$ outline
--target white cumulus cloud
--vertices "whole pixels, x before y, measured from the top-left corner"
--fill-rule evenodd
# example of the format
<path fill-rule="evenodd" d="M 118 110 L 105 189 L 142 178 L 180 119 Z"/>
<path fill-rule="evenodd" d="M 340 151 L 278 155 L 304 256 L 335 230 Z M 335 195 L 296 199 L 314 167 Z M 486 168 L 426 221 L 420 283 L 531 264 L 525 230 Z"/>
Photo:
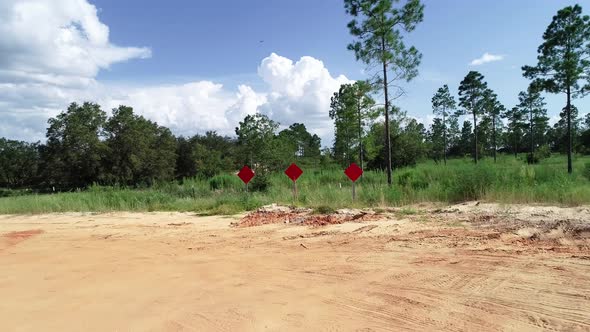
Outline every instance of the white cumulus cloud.
<path fill-rule="evenodd" d="M 99 82 L 96 78 L 100 70 L 108 68 L 114 63 L 151 56 L 150 48 L 119 46 L 109 42 L 109 27 L 100 21 L 95 7 L 86 0 L 0 0 L 0 70 L 0 137 L 25 140 L 43 140 L 48 119 L 63 111 L 70 102 L 96 101 L 107 111 L 122 104 L 133 107 L 137 113 L 172 129 L 176 134 L 191 135 L 210 130 L 233 136 L 235 127 L 246 115 L 260 112 L 287 126 L 295 122 L 304 123 L 311 132 L 320 135 L 325 146 L 331 144 L 332 123 L 328 116 L 331 97 L 341 84 L 351 82 L 344 76 L 332 76 L 322 61 L 306 55 L 295 61 L 273 53 L 262 60 L 258 67 L 258 75 L 265 84 L 259 92 L 245 84 L 232 89 L 211 80 L 196 81 L 179 84 L 143 84 L 139 82 L 123 85 Z"/>
<path fill-rule="evenodd" d="M 285 125 L 297 122 L 304 123 L 307 128 L 321 137 L 324 145 L 331 145 L 333 125 L 329 117 L 330 99 L 342 84 L 353 82 L 343 75 L 333 77 L 321 61 L 309 56 L 302 57 L 295 63 L 289 59 L 273 53 L 263 60 L 258 69 L 259 76 L 270 86 L 271 90 L 265 104 L 261 105 L 259 110 Z"/>
<path fill-rule="evenodd" d="M 492 62 L 504 60 L 504 55 L 496 55 L 486 52 L 481 56 L 482 57 L 472 60 L 470 63 L 471 66 L 477 66 Z"/>
<path fill-rule="evenodd" d="M 91 83 L 100 69 L 107 68 L 114 63 L 131 59 L 149 57 L 151 53 L 149 48 L 121 47 L 109 43 L 109 28 L 99 21 L 96 8 L 85 0 L 30 0 L 26 1 L 10 0 L 1 0 L 0 5 L 0 50 L 5 56 L 0 57 L 0 82 L 8 82 L 12 83 L 31 82 L 63 86 L 78 86 Z"/>

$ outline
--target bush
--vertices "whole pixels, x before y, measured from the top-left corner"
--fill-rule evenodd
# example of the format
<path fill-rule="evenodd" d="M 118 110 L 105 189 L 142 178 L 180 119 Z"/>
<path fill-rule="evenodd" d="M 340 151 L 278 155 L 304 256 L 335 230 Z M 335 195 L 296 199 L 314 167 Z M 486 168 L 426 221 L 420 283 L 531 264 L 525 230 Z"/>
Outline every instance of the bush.
<path fill-rule="evenodd" d="M 266 173 L 260 172 L 262 173 L 256 174 L 256 175 L 250 183 L 249 186 L 249 190 L 254 191 L 262 192 L 266 192 L 269 188 L 271 184 L 268 176 Z"/>
<path fill-rule="evenodd" d="M 441 182 L 447 191 L 450 201 L 456 201 L 477 200 L 485 196 L 486 190 L 490 190 L 496 176 L 493 169 L 490 166 L 481 164 L 475 167 L 466 167 L 462 169 L 461 173 L 455 173 L 452 180 Z"/>
<path fill-rule="evenodd" d="M 241 181 L 238 177 L 234 175 L 225 174 L 223 175 L 219 175 L 212 177 L 209 181 L 209 186 L 211 190 L 221 190 L 233 188 L 237 188 L 241 185 Z"/>
<path fill-rule="evenodd" d="M 590 162 L 586 163 L 585 163 L 584 167 L 583 172 L 584 177 L 586 177 L 589 181 L 590 179 Z"/>
<path fill-rule="evenodd" d="M 398 184 L 403 187 L 407 187 L 411 181 L 412 173 L 413 172 L 409 171 L 400 174 L 398 180 Z"/>
<path fill-rule="evenodd" d="M 537 164 L 542 160 L 550 157 L 551 155 L 551 151 L 549 146 L 547 145 L 542 145 L 531 155 L 532 154 L 527 154 L 527 163 L 532 164 Z"/>
<path fill-rule="evenodd" d="M 316 214 L 332 214 L 336 212 L 336 210 L 330 206 L 322 205 L 315 208 L 314 207 L 313 213 Z"/>
<path fill-rule="evenodd" d="M 427 179 L 425 178 L 424 174 L 420 174 L 415 171 L 406 171 L 408 172 L 401 173 L 398 178 L 398 184 L 402 187 L 407 188 L 409 187 L 415 190 L 427 188 L 429 184 Z"/>
<path fill-rule="evenodd" d="M 545 145 L 540 146 L 535 153 L 538 155 L 539 159 L 545 159 L 550 157 L 551 155 L 551 150 L 549 145 L 545 144 Z"/>
<path fill-rule="evenodd" d="M 527 153 L 527 163 L 530 164 L 538 164 L 540 160 L 538 155 L 536 154 L 538 153 L 533 153 L 531 156 L 530 152 L 528 155 Z"/>

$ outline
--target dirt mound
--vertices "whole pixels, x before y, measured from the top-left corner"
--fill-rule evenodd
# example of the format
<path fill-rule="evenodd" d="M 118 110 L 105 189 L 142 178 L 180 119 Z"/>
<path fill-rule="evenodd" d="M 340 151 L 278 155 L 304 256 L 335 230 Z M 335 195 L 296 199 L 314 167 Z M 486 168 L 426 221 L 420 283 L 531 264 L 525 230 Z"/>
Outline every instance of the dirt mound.
<path fill-rule="evenodd" d="M 382 216 L 372 211 L 367 210 L 345 209 L 335 211 L 335 213 L 325 214 L 313 214 L 313 210 L 309 209 L 284 206 L 274 205 L 265 206 L 255 211 L 248 214 L 233 226 L 242 227 L 248 227 L 279 223 L 296 224 L 311 226 L 322 226 L 334 224 L 340 224 L 346 222 L 358 222 L 381 219 Z"/>

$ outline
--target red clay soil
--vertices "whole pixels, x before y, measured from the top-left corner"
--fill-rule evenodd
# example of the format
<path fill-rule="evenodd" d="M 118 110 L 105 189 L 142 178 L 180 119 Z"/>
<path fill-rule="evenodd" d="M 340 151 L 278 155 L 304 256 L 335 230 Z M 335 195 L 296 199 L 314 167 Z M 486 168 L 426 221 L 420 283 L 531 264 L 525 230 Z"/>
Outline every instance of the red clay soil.
<path fill-rule="evenodd" d="M 256 211 L 251 213 L 250 213 L 241 219 L 237 226 L 240 227 L 250 227 L 268 224 L 283 223 L 288 223 L 299 224 L 309 226 L 322 226 L 334 224 L 340 224 L 346 222 L 358 222 L 381 219 L 382 215 L 361 213 L 355 215 L 347 214 L 311 214 L 308 212 L 278 212 Z"/>
<path fill-rule="evenodd" d="M 30 238 L 37 235 L 44 233 L 44 231 L 39 229 L 32 229 L 34 230 L 18 231 L 12 232 L 2 235 L 3 241 L 6 247 L 13 246 Z M 3 247 L 0 243 L 0 249 Z"/>
<path fill-rule="evenodd" d="M 286 212 L 260 212 L 259 211 L 250 213 L 241 219 L 237 227 L 247 227 L 258 226 L 267 224 L 282 223 L 290 219 L 294 219 L 302 215 L 301 214 Z"/>

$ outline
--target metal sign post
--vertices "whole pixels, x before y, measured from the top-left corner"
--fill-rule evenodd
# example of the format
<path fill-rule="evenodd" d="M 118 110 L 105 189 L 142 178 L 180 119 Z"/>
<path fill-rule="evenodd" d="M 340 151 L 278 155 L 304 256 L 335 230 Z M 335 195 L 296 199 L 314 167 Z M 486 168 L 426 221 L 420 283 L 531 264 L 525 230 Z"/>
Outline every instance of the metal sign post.
<path fill-rule="evenodd" d="M 246 165 L 238 172 L 238 176 L 245 184 L 245 191 L 248 192 L 248 184 L 252 179 L 255 175 L 255 173 Z"/>
<path fill-rule="evenodd" d="M 297 194 L 298 196 L 296 182 L 299 177 L 303 174 L 303 171 L 294 163 L 293 163 L 285 170 L 285 174 L 293 181 L 293 202 L 294 204 L 297 200 Z"/>
<path fill-rule="evenodd" d="M 344 172 L 347 177 L 352 181 L 352 196 L 353 202 L 356 198 L 356 196 L 355 183 L 360 177 L 363 173 L 363 171 L 359 166 L 354 163 L 352 163 Z"/>

